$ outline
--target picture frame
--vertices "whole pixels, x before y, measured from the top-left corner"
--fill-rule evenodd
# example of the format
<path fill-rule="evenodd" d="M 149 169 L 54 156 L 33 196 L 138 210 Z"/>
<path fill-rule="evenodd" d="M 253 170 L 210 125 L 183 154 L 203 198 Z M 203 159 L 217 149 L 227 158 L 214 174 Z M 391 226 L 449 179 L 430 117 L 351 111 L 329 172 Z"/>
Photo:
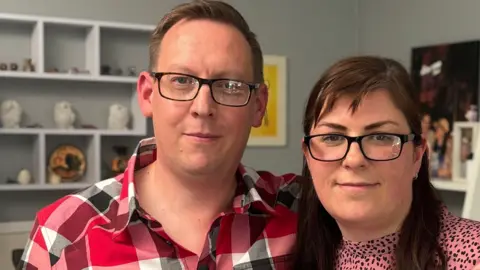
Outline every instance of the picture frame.
<path fill-rule="evenodd" d="M 257 128 L 252 128 L 247 145 L 249 147 L 253 146 L 258 147 L 264 146 L 269 147 L 281 147 L 287 145 L 287 119 L 287 104 L 286 100 L 287 82 L 287 59 L 285 56 L 273 55 L 264 55 L 264 74 L 265 82 L 268 88 L 269 97 L 265 114 L 262 125 Z"/>
<path fill-rule="evenodd" d="M 469 164 L 470 164 L 473 159 L 473 155 L 479 141 L 478 137 L 480 129 L 480 122 L 453 122 L 453 132 L 452 137 L 453 141 L 452 162 L 452 181 L 467 181 L 470 168 Z"/>

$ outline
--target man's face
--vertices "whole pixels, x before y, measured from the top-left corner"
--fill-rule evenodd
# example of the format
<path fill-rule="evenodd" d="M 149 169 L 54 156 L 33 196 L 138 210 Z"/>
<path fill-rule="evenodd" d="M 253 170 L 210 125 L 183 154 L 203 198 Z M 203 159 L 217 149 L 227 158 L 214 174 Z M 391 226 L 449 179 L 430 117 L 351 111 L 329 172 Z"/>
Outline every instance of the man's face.
<path fill-rule="evenodd" d="M 227 168 L 231 169 L 238 166 L 248 139 L 251 127 L 261 125 L 267 101 L 267 92 L 263 84 L 260 89 L 252 92 L 249 103 L 242 107 L 230 107 L 216 103 L 212 97 L 209 86 L 205 84 L 201 87 L 197 96 L 192 101 L 178 101 L 167 99 L 161 96 L 159 90 L 159 81 L 154 79 L 147 73 L 141 73 L 138 86 L 140 105 L 145 116 L 152 117 L 157 146 L 157 158 L 172 169 L 184 174 L 205 175 L 219 173 Z M 248 43 L 241 33 L 233 27 L 226 24 L 205 20 L 191 20 L 178 22 L 165 35 L 160 46 L 157 62 L 154 72 L 176 72 L 208 79 L 224 78 L 249 82 L 254 82 L 251 50 Z M 183 78 L 169 77 L 160 83 L 163 94 L 167 93 L 164 84 L 181 86 L 190 83 Z"/>

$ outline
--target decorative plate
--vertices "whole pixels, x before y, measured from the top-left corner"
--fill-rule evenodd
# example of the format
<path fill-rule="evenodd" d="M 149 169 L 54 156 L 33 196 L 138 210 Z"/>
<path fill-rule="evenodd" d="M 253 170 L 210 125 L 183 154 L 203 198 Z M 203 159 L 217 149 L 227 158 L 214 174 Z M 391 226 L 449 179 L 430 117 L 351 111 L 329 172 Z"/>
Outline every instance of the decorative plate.
<path fill-rule="evenodd" d="M 84 153 L 80 149 L 75 146 L 71 145 L 60 145 L 54 150 L 50 156 L 49 161 L 48 167 L 50 171 L 58 175 L 65 182 L 72 182 L 77 180 L 82 177 L 85 173 L 86 169 L 86 161 Z"/>

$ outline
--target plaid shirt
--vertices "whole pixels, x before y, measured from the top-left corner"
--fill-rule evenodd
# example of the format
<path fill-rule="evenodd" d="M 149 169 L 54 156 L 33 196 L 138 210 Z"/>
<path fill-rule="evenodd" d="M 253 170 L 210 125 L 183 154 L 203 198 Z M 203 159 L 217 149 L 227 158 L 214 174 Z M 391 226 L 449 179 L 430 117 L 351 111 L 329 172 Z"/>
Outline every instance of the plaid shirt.
<path fill-rule="evenodd" d="M 70 270 L 85 269 L 127 269 L 131 270 L 156 269 L 279 269 L 289 269 L 288 264 L 291 260 L 291 252 L 295 239 L 297 214 L 296 210 L 299 191 L 298 176 L 291 174 L 275 176 L 267 172 L 258 172 L 240 165 L 238 169 L 239 177 L 232 213 L 223 215 L 213 223 L 207 237 L 206 245 L 200 257 L 174 243 L 165 232 L 160 224 L 147 214 L 142 211 L 135 196 L 133 172 L 155 161 L 156 151 L 154 140 L 150 138 L 140 142 L 124 173 L 114 178 L 101 181 L 86 189 L 60 199 L 38 212 L 19 269 L 66 269 Z"/>

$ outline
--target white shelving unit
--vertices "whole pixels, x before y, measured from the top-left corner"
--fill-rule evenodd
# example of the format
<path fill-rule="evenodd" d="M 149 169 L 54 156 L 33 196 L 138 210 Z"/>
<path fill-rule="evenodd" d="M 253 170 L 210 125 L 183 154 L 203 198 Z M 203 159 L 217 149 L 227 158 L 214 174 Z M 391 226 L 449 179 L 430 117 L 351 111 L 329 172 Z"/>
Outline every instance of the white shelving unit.
<path fill-rule="evenodd" d="M 8 70 L 0 70 L 0 101 L 13 99 L 20 103 L 24 111 L 23 127 L 18 129 L 0 128 L 0 158 L 5 158 L 0 163 L 0 192 L 80 189 L 104 178 L 104 164 L 109 162 L 114 155 L 112 147 L 116 145 L 125 145 L 131 153 L 139 138 L 147 136 L 147 121 L 141 113 L 137 104 L 136 89 L 137 75 L 128 74 L 132 67 L 138 72 L 147 68 L 149 35 L 154 29 L 154 25 L 143 25 L 10 14 L 0 14 L 0 63 L 7 64 Z M 73 183 L 52 184 L 48 183 L 47 166 L 49 154 L 60 144 L 71 144 L 81 148 L 87 159 L 87 169 L 83 178 Z M 55 103 L 63 100 L 69 101 L 76 111 L 78 122 L 74 130 L 55 129 L 53 117 L 53 108 Z M 131 112 L 131 128 L 124 131 L 107 130 L 109 104 L 118 103 L 128 107 Z M 19 171 L 24 168 L 31 170 L 34 180 L 30 185 L 6 184 L 7 178 L 15 179 Z M 31 59 L 35 67 L 34 71 L 23 71 L 24 59 Z M 110 74 L 101 71 L 106 64 L 110 67 Z M 12 63 L 17 63 L 18 69 L 14 71 L 10 68 Z M 94 125 L 95 129 L 82 128 L 82 125 Z M 40 124 L 41 128 L 28 128 L 35 124 Z M 71 72 L 74 67 L 80 72 Z"/>
<path fill-rule="evenodd" d="M 432 184 L 440 191 L 448 194 L 452 197 L 461 197 L 462 199 L 459 203 L 458 199 L 456 205 L 446 205 L 450 208 L 459 208 L 459 213 L 462 217 L 480 221 L 480 149 L 480 136 L 477 136 L 476 141 L 473 158 L 473 164 L 478 164 L 470 174 L 468 175 L 466 180 L 450 179 L 432 179 Z M 443 199 L 447 199 L 446 195 Z"/>

